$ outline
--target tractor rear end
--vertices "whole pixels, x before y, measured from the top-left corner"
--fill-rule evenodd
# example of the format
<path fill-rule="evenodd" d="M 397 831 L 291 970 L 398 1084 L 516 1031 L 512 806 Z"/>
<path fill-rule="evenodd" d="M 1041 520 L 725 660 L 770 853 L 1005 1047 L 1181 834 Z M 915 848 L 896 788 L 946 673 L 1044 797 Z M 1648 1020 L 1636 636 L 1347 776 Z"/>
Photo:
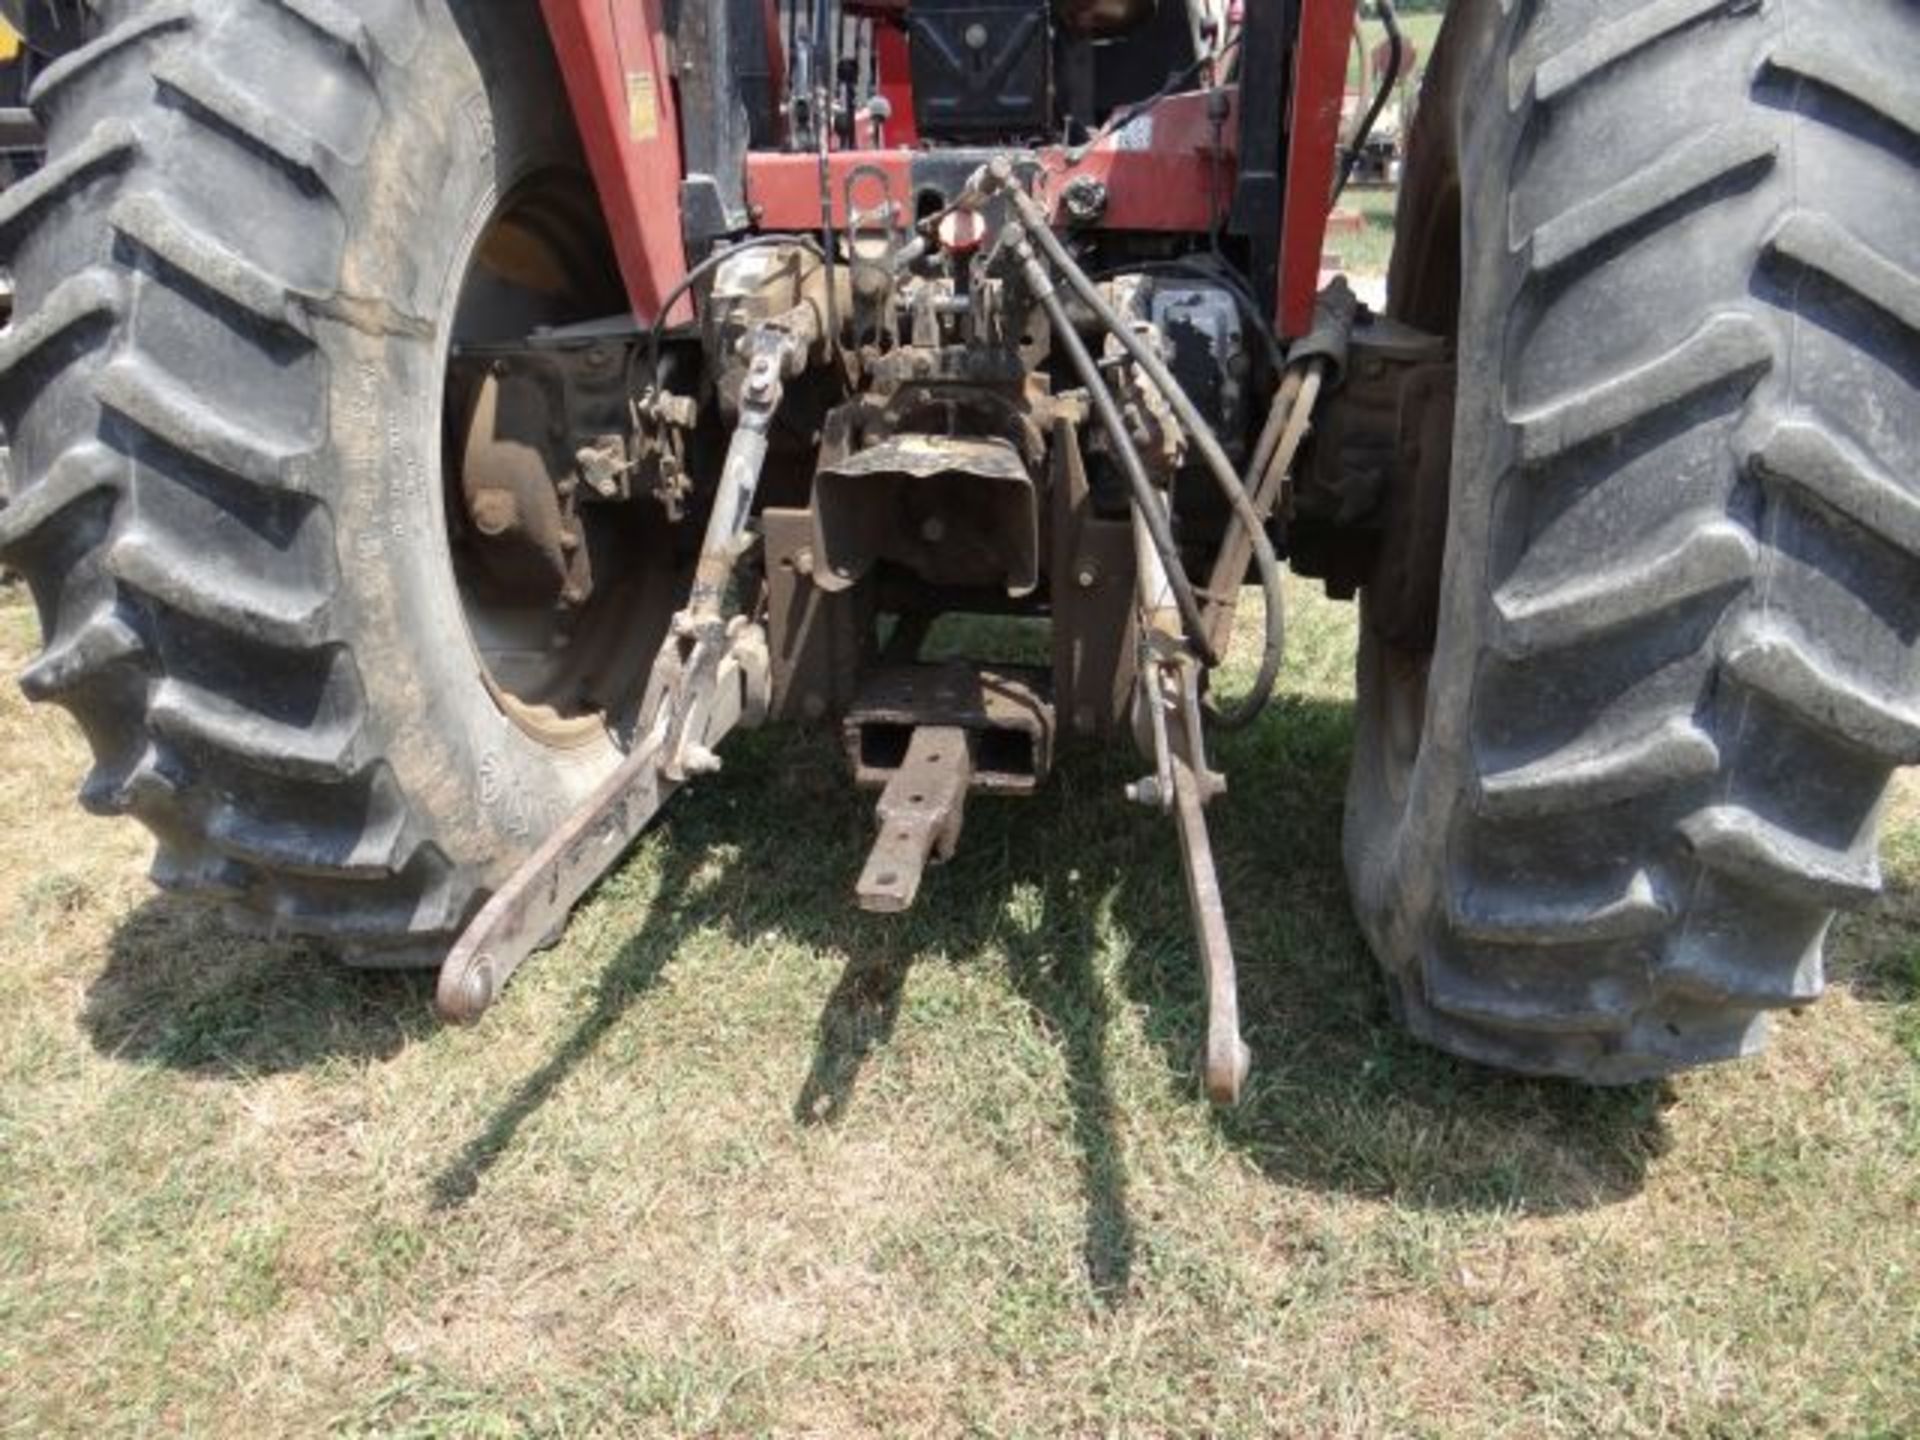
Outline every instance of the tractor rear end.
<path fill-rule="evenodd" d="M 668 619 L 622 769 L 499 888 L 442 967 L 441 1012 L 476 1019 L 520 960 L 674 788 L 721 764 L 716 746 L 732 726 L 768 718 L 835 727 L 852 782 L 876 794 L 875 842 L 851 898 L 887 914 L 912 906 L 930 865 L 953 854 L 971 798 L 1029 795 L 1046 783 L 1059 740 L 1073 735 L 1137 746 L 1144 772 L 1128 793 L 1178 831 L 1210 1003 L 1203 1079 L 1215 1099 L 1233 1101 L 1247 1074 L 1229 932 L 1204 816 L 1227 783 L 1208 761 L 1208 729 L 1254 721 L 1277 681 L 1282 645 L 1278 502 L 1327 372 L 1353 343 L 1354 307 L 1333 304 L 1290 368 L 1275 323 L 1284 310 L 1311 321 L 1320 245 L 1312 226 L 1284 235 L 1279 169 L 1249 174 L 1242 153 L 1280 165 L 1299 18 L 1282 6 L 1258 7 L 1238 22 L 1170 4 L 872 4 L 723 7 L 655 30 L 644 9 L 560 11 L 553 31 L 602 197 L 636 217 L 612 233 L 634 310 L 654 321 L 614 343 L 632 422 L 626 433 L 576 427 L 537 468 L 497 465 L 502 395 L 582 387 L 563 332 L 469 351 L 466 518 L 522 553 L 580 526 L 582 508 L 674 493 L 684 534 L 700 533 L 685 603 Z M 1048 665 L 920 657 L 934 628 L 970 617 L 1029 620 L 1046 628 Z M 1261 662 L 1250 696 L 1222 707 L 1207 685 L 1226 648 L 1250 563 L 1260 584 Z M 547 546 L 541 582 L 561 595 L 588 591 L 590 547 Z M 641 188 L 662 192 L 679 161 L 677 231 L 646 223 Z M 1303 202 L 1323 225 L 1332 149 L 1319 136 Z M 680 84 L 635 62 L 665 35 Z M 1273 57 L 1256 84 L 1239 80 L 1243 54 Z"/>
<path fill-rule="evenodd" d="M 473 1021 L 673 793 L 723 764 L 727 735 L 763 721 L 830 727 L 875 806 L 875 842 L 849 898 L 876 913 L 906 910 L 963 838 L 966 807 L 1033 793 L 1071 736 L 1133 747 L 1132 799 L 1178 835 L 1209 1008 L 1198 1073 L 1209 1096 L 1231 1103 L 1246 1080 L 1229 913 L 1206 834 L 1210 806 L 1246 803 L 1213 763 L 1211 737 L 1255 722 L 1282 675 L 1281 563 L 1362 601 L 1360 703 L 1346 845 L 1358 916 L 1406 1022 L 1451 1051 L 1528 1071 L 1616 1083 L 1751 1051 L 1770 1011 L 1812 999 L 1831 912 L 1874 893 L 1877 806 L 1890 768 L 1920 756 L 1909 545 L 1920 228 L 1910 171 L 1920 126 L 1879 64 L 1920 36 L 1900 4 L 1455 0 L 1409 142 L 1389 316 L 1319 274 L 1327 212 L 1368 138 L 1341 122 L 1352 9 L 1316 0 L 809 0 L 490 6 L 474 0 L 168 0 L 107 5 L 33 89 L 50 163 L 0 199 L 22 310 L 0 344 L 0 405 L 22 476 L 0 520 L 0 554 L 32 580 L 49 644 L 22 683 L 80 718 L 99 761 L 82 801 L 153 829 L 159 882 L 224 902 L 236 922 L 327 941 L 356 964 L 439 966 L 441 1013 Z M 1016 662 L 949 644 L 983 617 L 1045 636 Z M 1259 658 L 1249 686 L 1215 684 L 1242 609 Z"/>

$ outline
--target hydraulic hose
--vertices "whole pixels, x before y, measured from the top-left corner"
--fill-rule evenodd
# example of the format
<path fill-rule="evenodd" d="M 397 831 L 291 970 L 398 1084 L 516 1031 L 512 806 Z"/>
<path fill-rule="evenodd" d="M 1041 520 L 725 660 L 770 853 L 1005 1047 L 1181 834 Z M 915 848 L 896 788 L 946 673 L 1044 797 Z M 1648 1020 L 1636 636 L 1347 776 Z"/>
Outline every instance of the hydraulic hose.
<path fill-rule="evenodd" d="M 1278 680 L 1284 652 L 1284 602 L 1278 558 L 1243 483 L 1207 421 L 1154 350 L 1120 316 L 1053 233 L 1047 217 L 1034 200 L 1015 184 L 1005 187 L 1028 232 L 1067 283 L 1125 349 L 1153 385 L 1163 394 L 1200 452 L 1202 460 L 1251 542 L 1265 607 L 1264 645 L 1258 676 L 1249 696 L 1230 711 L 1210 710 L 1213 721 L 1227 729 L 1245 727 L 1261 714 Z"/>
<path fill-rule="evenodd" d="M 1333 197 L 1336 203 L 1344 193 L 1366 145 L 1401 77 L 1405 53 L 1405 41 L 1392 0 L 1377 0 L 1377 10 L 1389 40 L 1389 59 L 1387 72 L 1371 102 L 1351 145 L 1344 150 Z"/>
<path fill-rule="evenodd" d="M 1179 556 L 1165 510 L 1147 474 L 1112 393 L 1090 353 L 1073 326 L 1054 284 L 1019 228 L 1010 226 L 1006 241 L 1019 260 L 1030 289 L 1046 313 L 1055 339 L 1088 391 L 1093 410 L 1128 481 L 1133 501 L 1164 569 L 1190 643 L 1208 667 L 1218 664 L 1206 619 Z"/>

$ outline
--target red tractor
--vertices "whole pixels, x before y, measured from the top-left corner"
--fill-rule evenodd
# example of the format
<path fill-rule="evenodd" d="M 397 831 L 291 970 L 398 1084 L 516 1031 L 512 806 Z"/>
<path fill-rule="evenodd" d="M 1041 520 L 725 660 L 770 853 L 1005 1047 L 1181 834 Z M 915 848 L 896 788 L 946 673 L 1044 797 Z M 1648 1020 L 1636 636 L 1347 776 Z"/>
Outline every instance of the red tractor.
<path fill-rule="evenodd" d="M 1339 144 L 1352 0 L 98 0 L 79 9 L 82 36 L 33 85 L 48 161 L 0 199 L 18 311 L 0 341 L 0 414 L 15 455 L 0 556 L 31 579 L 47 643 L 22 685 L 76 715 L 97 756 L 82 803 L 155 832 L 157 882 L 222 901 L 238 922 L 331 942 L 354 964 L 439 966 L 442 1013 L 473 1020 L 675 789 L 720 765 L 727 732 L 768 719 L 837 729 L 853 782 L 878 791 L 878 839 L 852 892 L 871 911 L 911 906 L 928 863 L 952 853 L 969 797 L 1035 790 L 1067 733 L 1138 747 L 1137 802 L 1178 826 L 1210 1005 L 1203 1084 L 1229 1102 L 1245 1078 L 1228 929 L 1204 817 L 1224 793 L 1209 736 L 1253 720 L 1280 675 L 1282 563 L 1360 602 L 1362 642 L 1346 851 L 1355 907 L 1405 1023 L 1436 1046 L 1523 1071 L 1618 1083 L 1751 1051 L 1768 1012 L 1816 997 L 1831 914 L 1877 892 L 1876 826 L 1890 770 L 1920 757 L 1920 404 L 1920 12 L 1907 0 L 1453 0 L 1410 137 L 1387 315 L 1319 283 L 1324 225 L 1352 153 Z M 1019 666 L 923 659 L 930 625 L 957 615 L 1031 616 L 1049 629 L 1051 663 Z M 1253 686 L 1211 685 L 1242 603 L 1261 608 Z"/>

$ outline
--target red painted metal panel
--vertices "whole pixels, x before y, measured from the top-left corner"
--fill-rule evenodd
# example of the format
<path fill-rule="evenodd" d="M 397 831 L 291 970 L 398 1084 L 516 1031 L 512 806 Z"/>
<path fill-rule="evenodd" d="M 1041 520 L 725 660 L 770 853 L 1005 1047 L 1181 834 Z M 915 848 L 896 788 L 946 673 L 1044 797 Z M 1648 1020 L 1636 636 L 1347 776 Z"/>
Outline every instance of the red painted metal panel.
<path fill-rule="evenodd" d="M 1305 0 L 1296 58 L 1280 261 L 1278 326 L 1283 336 L 1301 336 L 1311 328 L 1334 180 L 1349 50 L 1355 17 L 1354 0 Z"/>
<path fill-rule="evenodd" d="M 680 137 L 659 0 L 542 0 L 542 8 L 565 80 L 583 144 L 607 218 L 634 314 L 649 322 L 688 269 L 679 218 L 681 170 Z M 683 300 L 672 318 L 690 319 L 691 307 Z"/>
<path fill-rule="evenodd" d="M 816 232 L 821 228 L 820 167 L 818 154 L 754 152 L 747 157 L 747 196 L 757 227 L 762 230 Z M 912 219 L 911 153 L 903 149 L 833 151 L 829 165 L 833 217 L 836 227 L 848 223 L 846 183 L 854 170 L 864 167 L 876 169 L 887 176 L 887 189 L 896 209 L 896 224 Z M 864 182 L 857 186 L 852 200 L 862 210 L 878 207 L 879 191 L 876 183 Z"/>
<path fill-rule="evenodd" d="M 1143 118 L 1100 141 L 1071 165 L 1065 151 L 1055 146 L 1036 152 L 1046 177 L 1045 198 L 1055 206 L 1067 184 L 1082 175 L 1102 182 L 1109 193 L 1103 228 L 1172 233 L 1207 232 L 1218 205 L 1222 211 L 1230 204 L 1235 175 L 1237 123 L 1230 112 L 1222 131 L 1222 152 L 1217 164 L 1212 157 L 1213 129 L 1205 114 L 1205 96 L 1197 93 L 1172 96 Z M 758 227 L 767 230 L 815 230 L 820 223 L 818 155 L 757 153 L 749 155 L 747 189 Z M 845 186 L 848 175 L 858 167 L 874 167 L 886 174 L 893 199 L 908 220 L 913 213 L 912 151 L 891 148 L 832 152 L 829 166 L 835 224 L 846 223 Z M 873 203 L 873 190 L 862 190 L 855 202 L 863 208 Z"/>
<path fill-rule="evenodd" d="M 914 111 L 909 44 L 906 31 L 884 19 L 876 23 L 875 41 L 880 80 L 880 93 L 889 103 L 891 117 L 886 124 L 886 138 L 890 144 L 911 148 L 917 146 L 919 139 Z"/>
<path fill-rule="evenodd" d="M 1055 149 L 1043 153 L 1042 162 L 1048 176 L 1048 199 L 1057 209 L 1064 187 L 1081 176 L 1091 177 L 1106 186 L 1109 201 L 1100 225 L 1109 230 L 1206 234 L 1231 206 L 1237 171 L 1238 109 L 1230 108 L 1219 131 L 1219 155 L 1215 154 L 1215 129 L 1206 115 L 1206 94 L 1193 92 L 1171 95 L 1142 116 L 1091 146 L 1075 165 L 1068 166 L 1065 152 Z"/>

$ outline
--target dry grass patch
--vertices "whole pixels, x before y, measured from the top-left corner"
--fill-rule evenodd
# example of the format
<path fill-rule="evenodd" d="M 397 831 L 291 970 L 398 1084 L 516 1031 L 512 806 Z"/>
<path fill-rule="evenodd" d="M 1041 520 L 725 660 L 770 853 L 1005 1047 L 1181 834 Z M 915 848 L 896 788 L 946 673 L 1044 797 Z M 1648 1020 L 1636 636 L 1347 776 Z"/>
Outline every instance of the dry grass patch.
<path fill-rule="evenodd" d="M 1888 901 L 1835 932 L 1836 994 L 1783 1027 L 1767 1059 L 1666 1086 L 1603 1093 L 1501 1078 L 1419 1050 L 1394 1029 L 1346 910 L 1336 850 L 1349 717 L 1350 617 L 1297 587 L 1290 698 L 1224 756 L 1235 788 L 1218 821 L 1259 1067 L 1249 1104 L 1222 1118 L 1197 1101 L 1191 1063 L 1201 1014 L 1172 839 L 1117 798 L 1126 759 L 1076 752 L 1044 798 L 974 810 L 960 858 L 932 877 L 920 911 L 887 925 L 846 905 L 871 822 L 823 744 L 787 734 L 756 737 L 642 844 L 478 1031 L 435 1028 L 422 979 L 345 974 L 306 949 L 241 940 L 145 885 L 139 833 L 82 817 L 69 801 L 86 756 L 65 722 L 0 695 L 0 1427 L 11 1433 L 786 1434 L 1910 1434 L 1920 1425 L 1920 790 L 1903 781 L 1893 810 Z M 0 666 L 15 671 L 32 648 L 32 618 L 16 591 L 0 603 Z"/>

